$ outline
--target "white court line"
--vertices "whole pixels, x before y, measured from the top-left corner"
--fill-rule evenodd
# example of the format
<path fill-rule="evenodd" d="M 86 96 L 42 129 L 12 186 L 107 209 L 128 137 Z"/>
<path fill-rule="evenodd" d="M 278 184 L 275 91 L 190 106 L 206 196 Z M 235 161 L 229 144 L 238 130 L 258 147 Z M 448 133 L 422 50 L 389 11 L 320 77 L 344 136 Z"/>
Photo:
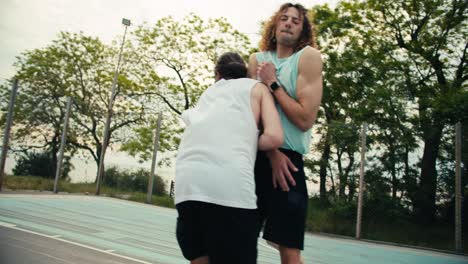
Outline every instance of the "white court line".
<path fill-rule="evenodd" d="M 109 250 L 103 250 L 93 247 L 79 243 L 59 238 L 55 235 L 48 235 L 29 230 L 17 227 L 16 225 L 0 221 L 0 226 L 1 226 L 21 231 L 41 236 L 46 237 L 57 240 L 63 242 L 78 246 L 93 250 L 99 252 L 108 254 L 114 256 L 118 257 L 132 261 L 144 264 L 152 264 L 152 263 L 122 255 L 114 253 Z"/>
<path fill-rule="evenodd" d="M 8 227 L 9 228 L 16 227 L 16 225 L 0 221 L 0 226 Z"/>

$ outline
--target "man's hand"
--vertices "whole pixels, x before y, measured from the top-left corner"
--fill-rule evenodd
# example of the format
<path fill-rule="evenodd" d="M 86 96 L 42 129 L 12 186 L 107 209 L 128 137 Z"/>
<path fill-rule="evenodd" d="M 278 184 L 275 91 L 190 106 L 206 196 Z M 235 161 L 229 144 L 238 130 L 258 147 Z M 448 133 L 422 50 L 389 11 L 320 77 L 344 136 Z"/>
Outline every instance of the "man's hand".
<path fill-rule="evenodd" d="M 270 62 L 262 63 L 257 66 L 257 77 L 259 77 L 261 81 L 267 85 L 269 87 L 273 82 L 277 82 L 276 73 L 276 68 L 274 64 Z"/>
<path fill-rule="evenodd" d="M 289 191 L 289 187 L 287 181 L 294 186 L 296 185 L 295 181 L 290 171 L 299 171 L 285 154 L 276 149 L 277 150 L 270 151 L 266 154 L 269 158 L 272 168 L 272 179 L 274 188 L 280 187 L 284 191 Z"/>

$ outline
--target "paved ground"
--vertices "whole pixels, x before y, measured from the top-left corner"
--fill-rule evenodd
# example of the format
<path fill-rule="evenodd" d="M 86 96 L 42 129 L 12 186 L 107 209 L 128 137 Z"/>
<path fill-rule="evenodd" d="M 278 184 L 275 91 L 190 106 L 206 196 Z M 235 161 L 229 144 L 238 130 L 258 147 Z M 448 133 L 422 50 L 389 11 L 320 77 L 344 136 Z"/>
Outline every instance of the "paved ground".
<path fill-rule="evenodd" d="M 13 263 L 124 263 L 187 263 L 180 254 L 174 235 L 176 214 L 175 210 L 104 197 L 47 194 L 43 195 L 11 194 L 0 194 L 0 263 L 8 264 Z M 468 263 L 468 257 L 442 253 L 384 245 L 352 240 L 313 235 L 307 235 L 303 254 L 307 263 L 350 264 L 411 264 L 455 264 Z M 279 255 L 261 240 L 259 244 L 259 254 L 258 263 L 279 263 Z"/>
<path fill-rule="evenodd" d="M 87 246 L 65 242 L 56 237 L 45 237 L 44 235 L 32 233 L 29 231 L 20 230 L 10 227 L 0 227 L 0 259 L 2 264 L 34 263 L 35 264 L 76 264 L 80 263 L 95 264 L 141 264 L 141 262 L 132 260 L 127 257 L 123 257 L 112 254 L 112 252 L 101 251 Z"/>

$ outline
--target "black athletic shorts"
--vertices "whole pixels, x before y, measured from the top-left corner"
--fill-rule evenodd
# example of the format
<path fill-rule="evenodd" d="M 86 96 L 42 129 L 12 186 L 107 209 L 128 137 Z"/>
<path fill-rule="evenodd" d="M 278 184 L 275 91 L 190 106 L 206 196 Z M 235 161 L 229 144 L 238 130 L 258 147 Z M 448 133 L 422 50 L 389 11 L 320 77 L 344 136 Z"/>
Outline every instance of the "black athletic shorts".
<path fill-rule="evenodd" d="M 304 171 L 304 167 L 302 155 L 292 150 L 280 149 L 293 163 L 298 168 L 297 172 L 290 171 L 297 185 L 293 186 L 288 182 L 290 190 L 287 192 L 282 191 L 279 186 L 275 189 L 273 188 L 271 163 L 263 151 L 257 152 L 257 158 L 255 166 L 255 176 L 256 186 L 257 204 L 260 216 L 260 220 L 257 232 L 259 234 L 263 226 L 263 238 L 282 246 L 303 250 L 304 246 L 304 239 L 308 202 L 308 197 Z"/>
<path fill-rule="evenodd" d="M 257 245 L 258 235 L 257 230 L 259 218 L 257 209 L 244 209 L 222 206 L 214 204 L 196 201 L 186 201 L 176 205 L 177 210 L 179 215 L 177 221 L 176 234 L 178 243 L 185 258 L 191 261 L 202 256 L 208 256 L 211 264 L 237 264 L 241 263 L 250 264 L 255 264 L 257 257 Z"/>

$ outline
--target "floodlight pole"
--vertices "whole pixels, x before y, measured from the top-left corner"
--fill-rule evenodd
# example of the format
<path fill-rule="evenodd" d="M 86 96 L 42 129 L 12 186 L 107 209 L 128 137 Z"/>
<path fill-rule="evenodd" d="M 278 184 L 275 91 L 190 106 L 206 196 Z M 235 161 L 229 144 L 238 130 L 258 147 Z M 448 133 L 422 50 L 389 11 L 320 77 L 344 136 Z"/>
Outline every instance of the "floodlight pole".
<path fill-rule="evenodd" d="M 125 27 L 123 38 L 120 49 L 118 61 L 113 80 L 112 87 L 111 95 L 109 99 L 108 109 L 106 121 L 104 131 L 102 144 L 99 163 L 97 176 L 96 195 L 99 195 L 100 193 L 101 178 L 102 178 L 104 170 L 104 162 L 105 154 L 109 139 L 109 132 L 112 114 L 113 114 L 112 109 L 116 94 L 116 87 L 119 71 L 120 64 L 127 30 L 131 23 L 129 19 L 122 18 L 122 23 Z"/>
<path fill-rule="evenodd" d="M 0 160 L 0 191 L 2 191 L 3 179 L 4 181 L 5 175 L 5 169 L 4 171 L 6 160 L 7 154 L 9 147 L 9 138 L 14 110 L 14 105 L 17 93 L 18 87 L 18 81 L 16 78 L 13 82 L 12 91 L 11 91 L 9 107 L 8 110 L 7 121 L 5 124 L 4 137 L 3 139 L 2 152 Z"/>

